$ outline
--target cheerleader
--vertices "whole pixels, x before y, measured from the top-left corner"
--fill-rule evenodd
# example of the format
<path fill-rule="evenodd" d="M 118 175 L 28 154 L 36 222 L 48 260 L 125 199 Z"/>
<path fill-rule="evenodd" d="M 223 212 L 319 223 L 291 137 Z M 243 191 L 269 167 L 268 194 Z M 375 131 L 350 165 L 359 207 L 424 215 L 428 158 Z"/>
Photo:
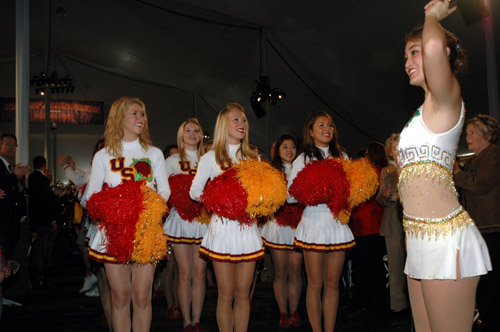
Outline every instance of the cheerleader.
<path fill-rule="evenodd" d="M 202 332 L 206 330 L 199 324 L 205 295 L 205 283 L 206 261 L 199 254 L 199 250 L 202 239 L 207 230 L 207 226 L 195 220 L 186 220 L 181 217 L 177 208 L 173 205 L 164 227 L 170 242 L 174 244 L 173 249 L 179 270 L 178 293 L 180 306 L 184 323 L 184 331 L 191 331 Z M 202 129 L 197 119 L 189 118 L 181 124 L 178 130 L 177 139 L 178 153 L 167 158 L 165 162 L 168 177 L 179 174 L 192 175 L 196 174 L 199 159 L 203 153 L 203 140 Z M 171 183 L 171 189 L 174 194 L 176 189 Z M 186 199 L 191 200 L 187 194 Z"/>
<path fill-rule="evenodd" d="M 249 293 L 255 267 L 255 261 L 264 255 L 263 245 L 256 223 L 246 224 L 217 215 L 213 214 L 206 234 L 201 245 L 200 254 L 212 260 L 216 277 L 218 290 L 218 298 L 216 314 L 219 330 L 223 332 L 238 331 L 247 331 L 250 309 Z M 199 200 L 209 179 L 213 179 L 218 175 L 243 160 L 251 158 L 258 158 L 257 154 L 250 149 L 248 141 L 248 126 L 244 108 L 236 103 L 229 103 L 219 114 L 216 122 L 213 148 L 204 155 L 199 162 L 198 169 L 190 190 L 191 199 Z"/>
<path fill-rule="evenodd" d="M 317 332 L 322 331 L 321 324 L 321 311 L 323 307 L 324 331 L 333 331 L 337 314 L 339 294 L 338 285 L 345 257 L 346 249 L 351 248 L 355 245 L 353 236 L 347 224 L 342 224 L 332 213 L 329 207 L 325 203 L 313 206 L 306 206 L 295 234 L 295 246 L 303 250 L 304 259 L 308 281 L 306 297 L 307 312 L 313 331 Z M 303 141 L 303 153 L 294 161 L 289 181 L 289 189 L 293 184 L 294 180 L 299 172 L 307 166 L 311 161 L 334 157 L 347 158 L 338 142 L 337 130 L 331 116 L 323 111 L 312 113 L 304 126 Z M 321 300 L 321 292 L 324 281 L 323 304 Z M 295 202 L 294 196 L 289 196 L 289 202 Z"/>
<path fill-rule="evenodd" d="M 403 207 L 403 224 L 406 236 L 407 256 L 405 271 L 408 277 L 408 287 L 411 307 L 416 331 L 445 331 L 464 332 L 472 330 L 476 290 L 480 275 L 484 275 L 492 268 L 486 244 L 472 219 L 459 203 L 452 175 L 459 137 L 463 126 L 465 111 L 459 83 L 456 76 L 465 70 L 466 58 L 457 36 L 443 28 L 439 22 L 455 11 L 457 6 L 450 8 L 449 1 L 434 1 L 425 6 L 425 20 L 423 26 L 418 27 L 406 36 L 405 55 L 405 69 L 411 85 L 421 87 L 425 94 L 424 102 L 409 121 L 401 133 L 398 147 L 399 177 L 399 192 Z"/>
<path fill-rule="evenodd" d="M 92 205 L 102 203 L 92 199 L 93 195 L 99 196 L 109 190 L 121 188 L 127 183 L 134 185 L 133 181 L 144 180 L 150 191 L 155 187 L 158 193 L 166 201 L 169 197 L 170 193 L 162 151 L 151 145 L 144 103 L 139 98 L 122 97 L 112 104 L 104 133 L 105 147 L 95 154 L 93 161 L 91 175 L 83 200 L 92 216 L 94 217 Z M 109 249 L 117 246 L 126 240 L 123 234 L 113 237 L 115 243 L 108 239 L 115 234 L 109 220 L 116 222 L 121 226 L 130 226 L 122 222 L 129 220 L 113 209 L 107 212 L 108 217 L 100 218 L 108 227 L 101 226 L 89 246 L 89 257 L 104 263 L 111 291 L 112 305 L 112 327 L 115 332 L 127 331 L 150 331 L 152 313 L 151 294 L 155 265 L 153 259 L 158 260 L 165 257 L 165 249 L 160 246 L 155 246 L 153 256 L 148 255 L 147 261 L 137 264 L 132 260 L 122 261 L 108 254 Z M 145 233 L 154 233 L 160 240 L 164 240 L 161 225 L 161 211 L 156 219 L 148 219 Z M 129 210 L 136 208 L 135 204 L 124 202 L 122 209 Z M 131 317 L 130 302 L 132 302 L 133 320 Z M 153 229 L 154 222 L 158 222 L 157 229 Z M 146 212 L 151 214 L 151 209 L 146 208 Z M 160 206 L 163 199 L 158 198 Z M 148 197 L 155 197 L 152 193 Z"/>
<path fill-rule="evenodd" d="M 280 328 L 298 327 L 301 323 L 300 315 L 297 311 L 302 287 L 301 269 L 302 259 L 302 255 L 300 251 L 295 250 L 294 245 L 295 229 L 298 224 L 293 224 L 293 220 L 283 220 L 287 225 L 277 221 L 278 217 L 269 220 L 264 225 L 261 232 L 263 240 L 267 248 L 270 248 L 274 269 L 274 280 L 273 285 L 275 297 L 280 311 Z M 285 134 L 280 137 L 275 144 L 277 150 L 274 154 L 272 161 L 273 166 L 282 171 L 288 179 L 292 169 L 292 163 L 295 159 L 297 155 L 297 146 L 295 138 L 291 135 Z M 298 204 L 293 204 L 297 208 L 296 215 L 302 212 Z M 276 213 L 276 215 L 282 214 L 284 218 L 284 208 Z"/>

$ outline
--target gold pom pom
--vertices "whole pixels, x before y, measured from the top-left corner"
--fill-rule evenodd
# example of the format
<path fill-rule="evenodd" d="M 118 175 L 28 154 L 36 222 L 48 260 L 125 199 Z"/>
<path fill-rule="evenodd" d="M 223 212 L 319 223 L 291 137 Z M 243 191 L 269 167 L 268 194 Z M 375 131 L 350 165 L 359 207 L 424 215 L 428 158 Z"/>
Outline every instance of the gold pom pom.
<path fill-rule="evenodd" d="M 139 220 L 136 225 L 134 249 L 132 255 L 131 260 L 138 264 L 146 264 L 158 261 L 166 257 L 167 249 L 167 237 L 163 230 L 163 217 L 167 210 L 167 206 L 165 200 L 155 191 L 150 188 L 144 183 L 141 187 L 144 197 L 144 207 L 139 216 Z"/>
<path fill-rule="evenodd" d="M 269 215 L 273 213 L 281 207 L 286 202 L 287 192 L 286 182 L 283 173 L 276 169 L 268 163 L 256 160 L 257 159 L 251 159 L 234 166 L 237 172 L 237 178 L 239 182 L 248 194 L 247 198 L 248 202 L 247 207 L 245 211 L 252 217 Z"/>
<path fill-rule="evenodd" d="M 350 187 L 350 196 L 349 201 L 351 209 L 356 206 L 370 199 L 377 191 L 379 184 L 379 178 L 374 166 L 366 159 L 362 158 L 363 159 L 351 160 L 346 160 L 340 159 L 347 177 Z"/>

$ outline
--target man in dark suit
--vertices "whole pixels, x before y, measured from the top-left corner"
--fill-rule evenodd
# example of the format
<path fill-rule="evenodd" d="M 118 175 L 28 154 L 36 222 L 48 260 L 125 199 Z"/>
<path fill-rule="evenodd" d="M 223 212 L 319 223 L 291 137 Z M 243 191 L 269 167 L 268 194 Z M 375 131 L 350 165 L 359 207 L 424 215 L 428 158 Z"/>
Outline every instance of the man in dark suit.
<path fill-rule="evenodd" d="M 16 165 L 15 163 L 17 148 L 17 140 L 15 135 L 7 133 L 0 135 L 0 229 L 0 244 L 4 250 L 4 256 L 9 259 L 12 258 L 15 244 L 19 234 L 21 215 L 26 215 L 19 212 L 25 207 L 25 200 L 24 195 L 19 186 L 19 181 L 29 172 L 29 166 Z"/>
<path fill-rule="evenodd" d="M 62 212 L 62 207 L 50 186 L 50 181 L 46 175 L 48 170 L 46 159 L 42 156 L 36 156 L 33 160 L 34 171 L 28 176 L 29 210 L 29 214 L 32 236 L 34 240 L 30 256 L 29 272 L 34 288 L 42 286 L 43 282 L 44 260 L 44 255 L 50 231 L 57 227 L 56 220 L 57 216 Z"/>

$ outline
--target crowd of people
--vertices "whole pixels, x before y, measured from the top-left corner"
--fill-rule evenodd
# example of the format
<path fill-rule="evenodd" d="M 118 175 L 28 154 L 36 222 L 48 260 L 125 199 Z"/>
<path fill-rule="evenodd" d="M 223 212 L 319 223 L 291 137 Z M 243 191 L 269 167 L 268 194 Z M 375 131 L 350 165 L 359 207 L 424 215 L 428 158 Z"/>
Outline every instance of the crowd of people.
<path fill-rule="evenodd" d="M 97 143 L 90 171 L 79 171 L 70 156 L 57 159 L 71 181 L 80 188 L 79 201 L 85 210 L 77 244 L 86 268 L 81 293 L 99 294 L 110 331 L 150 331 L 153 297 L 161 286 L 168 306 L 167 319 L 183 318 L 183 332 L 205 332 L 201 318 L 206 291 L 216 289 L 218 329 L 223 332 L 248 330 L 257 263 L 268 249 L 272 258 L 274 275 L 273 288 L 282 329 L 303 325 L 298 309 L 302 292 L 302 261 L 307 275 L 305 297 L 308 321 L 313 331 L 334 331 L 339 302 L 339 284 L 348 254 L 353 263 L 354 302 L 364 309 L 378 304 L 389 287 L 389 309 L 395 313 L 411 309 L 416 331 L 471 331 L 477 307 L 486 331 L 498 330 L 499 271 L 492 270 L 500 265 L 500 176 L 499 124 L 494 118 L 482 114 L 467 121 L 466 141 L 474 156 L 460 166 L 455 157 L 465 117 L 465 107 L 457 77 L 465 68 L 466 56 L 457 36 L 443 28 L 440 22 L 455 11 L 448 1 L 431 0 L 425 7 L 425 21 L 406 36 L 405 69 L 411 85 L 424 89 L 424 101 L 400 133 L 391 135 L 384 144 L 376 141 L 368 145 L 358 160 L 351 159 L 340 144 L 339 131 L 329 113 L 318 110 L 307 117 L 301 139 L 285 133 L 274 142 L 269 163 L 249 143 L 249 124 L 242 105 L 229 102 L 218 114 L 212 142 L 206 145 L 200 121 L 189 117 L 179 126 L 176 145 L 168 145 L 163 152 L 151 143 L 145 104 L 138 98 L 122 97 L 112 104 L 102 141 Z M 0 282 L 17 271 L 12 266 L 18 221 L 27 216 L 32 235 L 29 274 L 32 284 L 42 286 L 48 240 L 63 209 L 52 190 L 45 157 L 35 157 L 27 188 L 23 185 L 29 167 L 15 164 L 16 137 L 6 133 L 0 137 L 0 163 L 1 259 Z M 28 190 L 29 210 L 24 202 Z M 384 261 L 389 277 L 385 279 Z M 156 266 L 163 261 L 161 272 Z"/>

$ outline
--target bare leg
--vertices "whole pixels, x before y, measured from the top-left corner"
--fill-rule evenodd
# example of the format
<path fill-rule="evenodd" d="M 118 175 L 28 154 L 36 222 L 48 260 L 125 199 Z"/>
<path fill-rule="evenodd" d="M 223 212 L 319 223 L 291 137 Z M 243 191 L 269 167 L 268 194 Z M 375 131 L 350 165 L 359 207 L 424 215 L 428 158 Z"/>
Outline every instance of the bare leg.
<path fill-rule="evenodd" d="M 273 286 L 275 298 L 279 307 L 280 313 L 288 313 L 287 303 L 288 297 L 287 275 L 288 255 L 288 251 L 283 250 L 271 249 L 271 255 L 273 260 L 274 272 L 274 277 Z"/>
<path fill-rule="evenodd" d="M 338 308 L 339 294 L 339 282 L 344 262 L 346 251 L 334 251 L 336 252 L 331 252 L 325 255 L 325 288 L 323 296 L 324 326 L 325 332 L 333 332 L 334 330 Z"/>
<path fill-rule="evenodd" d="M 175 244 L 174 251 L 179 270 L 179 279 L 178 292 L 179 300 L 183 317 L 183 327 L 192 324 L 191 315 L 192 289 L 191 283 L 193 275 L 193 246 L 186 244 Z"/>
<path fill-rule="evenodd" d="M 250 299 L 249 294 L 254 274 L 256 262 L 252 261 L 250 262 L 246 262 L 236 263 L 236 270 L 235 272 L 236 280 L 234 308 L 234 332 L 247 332 L 250 313 Z"/>
<path fill-rule="evenodd" d="M 415 279 L 408 277 L 408 288 L 409 294 L 412 313 L 415 326 L 416 332 L 432 332 L 428 318 L 424 299 L 420 280 Z"/>
<path fill-rule="evenodd" d="M 291 315 L 292 314 L 297 311 L 299 303 L 301 293 L 302 285 L 301 264 L 302 266 L 302 253 L 295 251 L 289 251 L 288 256 L 288 301 Z"/>
<path fill-rule="evenodd" d="M 113 331 L 116 332 L 130 332 L 131 328 L 130 306 L 131 294 L 131 271 L 132 267 L 129 265 L 114 264 L 106 263 L 104 264 L 111 292 L 111 311 Z"/>
<path fill-rule="evenodd" d="M 111 294 L 109 285 L 106 273 L 104 267 L 99 267 L 97 272 L 98 286 L 100 298 L 104 313 L 108 326 L 109 331 L 113 331 L 112 323 L 111 304 Z"/>
<path fill-rule="evenodd" d="M 321 291 L 323 283 L 324 253 L 304 250 L 304 259 L 308 281 L 306 297 L 306 304 L 309 321 L 314 332 L 321 332 Z"/>
<path fill-rule="evenodd" d="M 213 261 L 213 265 L 217 283 L 218 291 L 218 296 L 216 313 L 218 326 L 220 332 L 233 332 L 234 315 L 233 314 L 233 301 L 235 293 L 236 281 L 236 263 L 220 262 Z"/>
<path fill-rule="evenodd" d="M 199 256 L 199 251 L 200 245 L 192 245 L 193 260 L 194 264 L 194 269 L 192 285 L 192 313 L 193 317 L 192 322 L 197 324 L 200 320 L 205 296 L 206 284 L 205 279 L 207 262 Z"/>
<path fill-rule="evenodd" d="M 472 328 L 475 303 L 475 297 L 479 276 L 475 277 L 465 278 L 458 280 L 422 280 L 421 283 L 423 294 L 432 331 L 453 332 L 470 332 Z"/>
<path fill-rule="evenodd" d="M 152 315 L 152 302 L 151 304 L 152 286 L 154 277 L 155 265 L 153 264 L 148 264 L 146 265 L 134 265 L 132 268 L 132 293 L 133 315 L 133 319 L 132 324 L 134 332 L 149 332 L 150 330 Z"/>
<path fill-rule="evenodd" d="M 176 289 L 173 288 L 174 278 L 174 269 L 176 269 L 175 260 L 173 254 L 169 254 L 167 257 L 167 261 L 162 276 L 163 277 L 162 282 L 162 286 L 167 304 L 167 309 L 175 307 L 174 298 L 174 293 Z"/>

